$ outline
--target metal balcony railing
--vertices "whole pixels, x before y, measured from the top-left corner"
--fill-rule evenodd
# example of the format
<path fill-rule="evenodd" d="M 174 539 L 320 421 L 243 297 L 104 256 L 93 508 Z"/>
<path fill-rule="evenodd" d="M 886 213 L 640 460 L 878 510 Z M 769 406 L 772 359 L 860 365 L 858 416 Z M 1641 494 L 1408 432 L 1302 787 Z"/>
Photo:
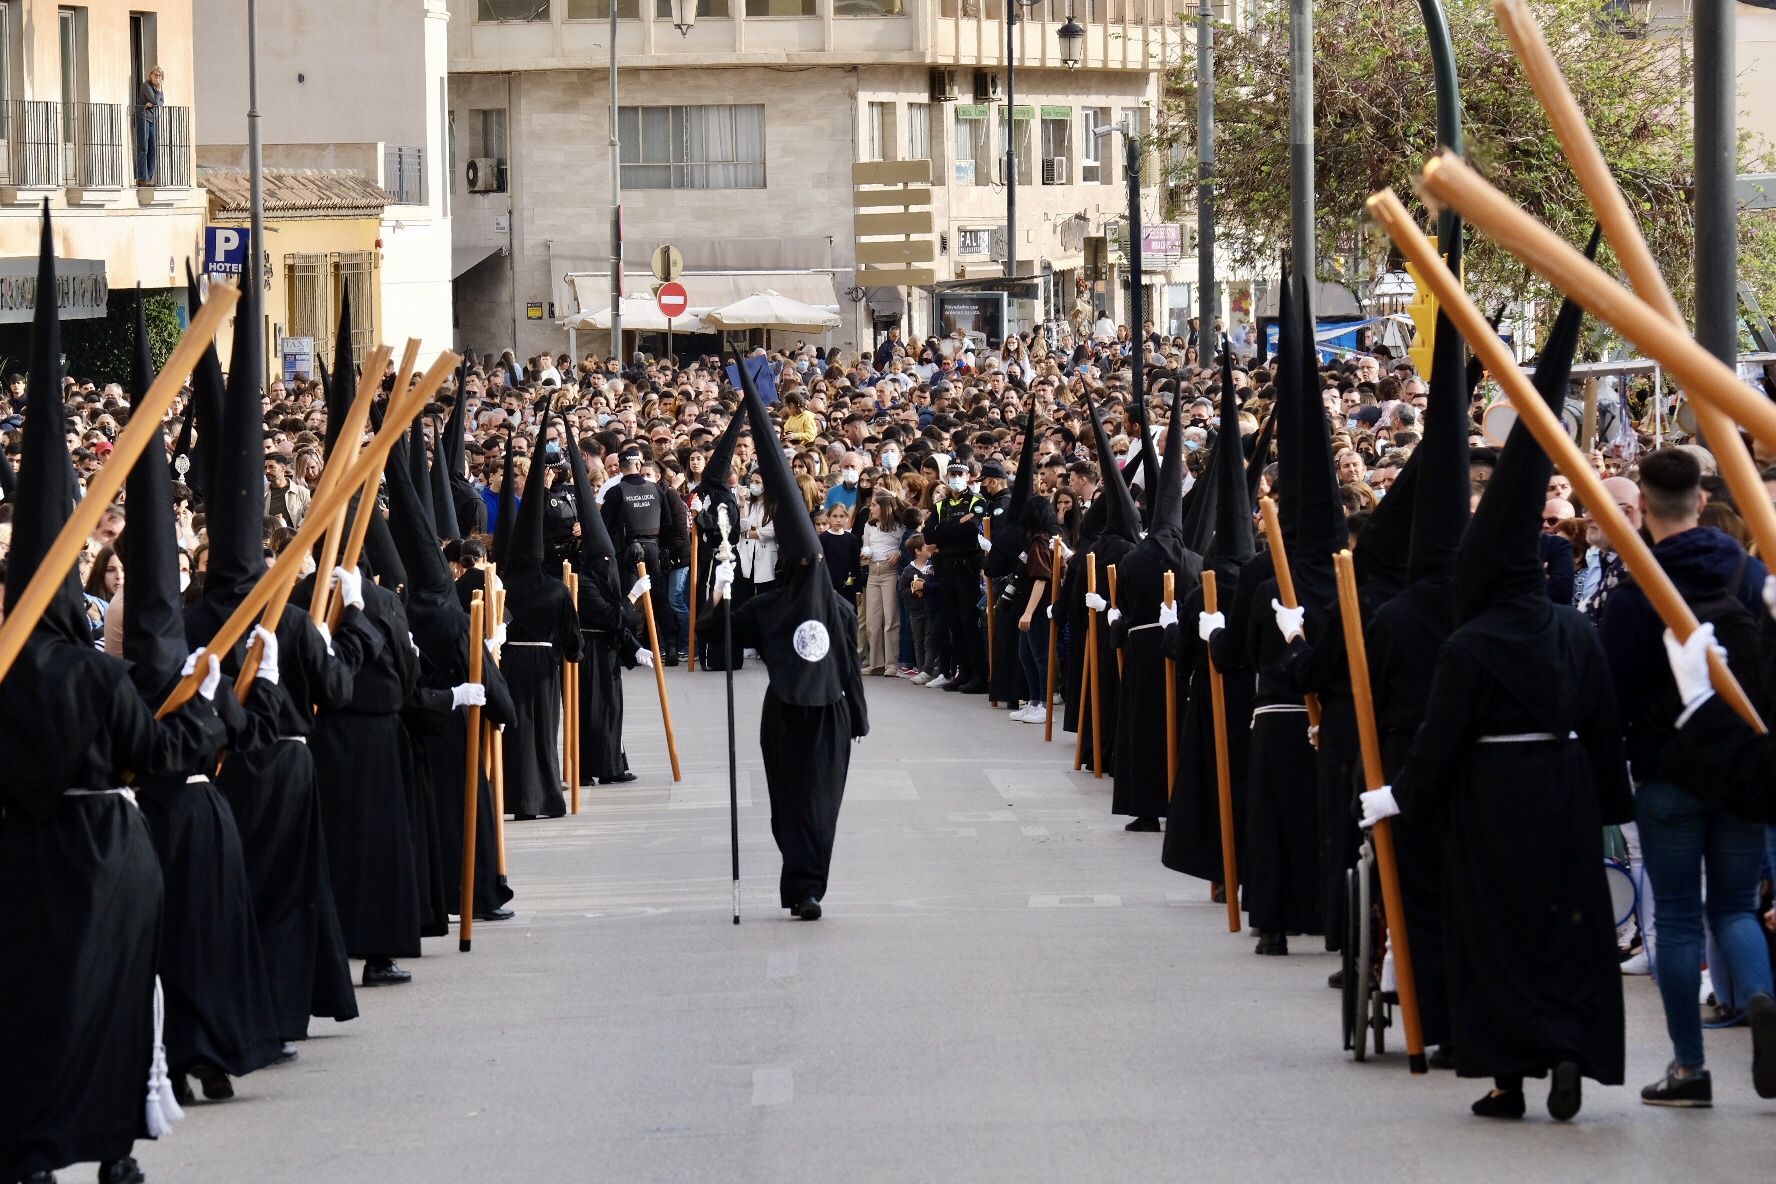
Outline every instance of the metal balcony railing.
<path fill-rule="evenodd" d="M 167 106 L 160 108 L 154 177 L 150 178 L 160 187 L 190 187 L 192 182 L 191 108 Z"/>
<path fill-rule="evenodd" d="M 63 143 L 60 104 L 54 102 L 13 99 L 0 101 L 0 163 L 0 184 L 16 187 L 55 187 L 61 184 Z"/>
<path fill-rule="evenodd" d="M 120 104 L 98 103 L 60 104 L 62 142 L 61 183 L 67 187 L 90 188 L 121 188 L 128 180 L 128 144 L 125 133 L 126 108 Z"/>

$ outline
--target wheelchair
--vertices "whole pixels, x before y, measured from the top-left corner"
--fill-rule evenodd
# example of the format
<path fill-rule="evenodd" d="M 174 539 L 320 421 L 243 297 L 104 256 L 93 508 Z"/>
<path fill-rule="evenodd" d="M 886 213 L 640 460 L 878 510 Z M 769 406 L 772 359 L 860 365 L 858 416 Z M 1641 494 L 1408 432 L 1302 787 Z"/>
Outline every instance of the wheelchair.
<path fill-rule="evenodd" d="M 1379 903 L 1378 880 L 1373 840 L 1366 834 L 1355 867 L 1346 870 L 1346 929 L 1342 953 L 1342 1003 L 1343 1047 L 1360 1063 L 1367 1059 L 1372 1044 L 1373 1054 L 1379 1056 L 1386 1052 L 1386 1031 L 1391 1027 L 1398 994 L 1382 981 L 1387 932 Z"/>

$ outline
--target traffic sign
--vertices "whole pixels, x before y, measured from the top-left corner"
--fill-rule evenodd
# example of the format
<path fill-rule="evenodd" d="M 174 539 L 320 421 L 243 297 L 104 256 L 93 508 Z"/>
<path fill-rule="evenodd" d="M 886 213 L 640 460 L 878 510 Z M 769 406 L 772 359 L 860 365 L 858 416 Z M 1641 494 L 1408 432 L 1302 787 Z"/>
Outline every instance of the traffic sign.
<path fill-rule="evenodd" d="M 660 281 L 668 282 L 676 280 L 683 271 L 684 261 L 682 254 L 678 249 L 668 244 L 661 246 L 654 251 L 651 257 L 651 267 L 653 275 Z"/>
<path fill-rule="evenodd" d="M 661 313 L 670 320 L 685 315 L 688 307 L 688 293 L 684 286 L 676 282 L 668 282 L 661 285 L 656 292 L 656 300 Z"/>

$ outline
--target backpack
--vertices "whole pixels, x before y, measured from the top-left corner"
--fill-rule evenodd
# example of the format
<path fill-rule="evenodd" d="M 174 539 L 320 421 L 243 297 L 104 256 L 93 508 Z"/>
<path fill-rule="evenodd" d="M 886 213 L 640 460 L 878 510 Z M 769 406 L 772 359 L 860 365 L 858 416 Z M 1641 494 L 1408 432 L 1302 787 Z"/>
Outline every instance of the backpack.
<path fill-rule="evenodd" d="M 1758 620 L 1738 594 L 1746 572 L 1749 556 L 1743 552 L 1732 576 L 1720 586 L 1696 597 L 1686 597 L 1686 601 L 1699 622 L 1713 624 L 1717 644 L 1727 649 L 1729 667 L 1754 703 L 1761 701 L 1762 662 L 1761 658 L 1762 632 Z M 1660 665 L 1664 674 L 1650 698 L 1648 718 L 1661 721 L 1675 721 L 1683 709 L 1674 680 Z M 1632 574 L 1624 575 L 1621 586 L 1633 584 Z"/>

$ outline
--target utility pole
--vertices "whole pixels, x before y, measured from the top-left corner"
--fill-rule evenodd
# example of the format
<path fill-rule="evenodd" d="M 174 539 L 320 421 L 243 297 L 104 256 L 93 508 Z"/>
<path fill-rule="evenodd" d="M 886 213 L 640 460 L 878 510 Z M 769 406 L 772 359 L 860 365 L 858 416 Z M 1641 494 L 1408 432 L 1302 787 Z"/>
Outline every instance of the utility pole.
<path fill-rule="evenodd" d="M 1214 100 L 1212 11 L 1209 0 L 1200 0 L 1197 16 L 1197 117 L 1198 173 L 1197 207 L 1198 213 L 1198 366 L 1211 365 L 1216 344 L 1212 337 L 1216 306 L 1214 203 L 1213 189 L 1215 162 L 1214 129 Z"/>
<path fill-rule="evenodd" d="M 1130 356 L 1131 370 L 1131 397 L 1139 401 L 1143 411 L 1141 422 L 1145 423 L 1145 409 L 1143 313 L 1144 306 L 1141 203 L 1141 141 L 1131 119 L 1124 124 L 1125 154 L 1125 168 L 1128 190 L 1128 251 L 1130 290 L 1130 326 L 1133 345 Z M 1141 440 L 1142 448 L 1151 448 L 1151 439 Z"/>
<path fill-rule="evenodd" d="M 1731 367 L 1737 356 L 1737 210 L 1735 194 L 1737 163 L 1737 128 L 1735 60 L 1735 4 L 1727 0 L 1716 0 L 1695 5 L 1694 110 L 1696 338 L 1704 348 Z"/>
<path fill-rule="evenodd" d="M 1313 30 L 1312 0 L 1290 0 L 1290 95 L 1291 262 L 1295 274 L 1301 277 L 1310 296 L 1314 293 L 1317 279 L 1315 216 L 1313 57 Z"/>
<path fill-rule="evenodd" d="M 1015 27 L 1019 19 L 1019 7 L 1016 0 L 1004 0 L 1006 37 L 1006 80 L 1007 118 L 1005 168 L 1006 177 L 1007 235 L 1005 274 L 1007 279 L 1015 278 L 1018 272 L 1017 204 L 1018 164 L 1016 146 Z"/>
<path fill-rule="evenodd" d="M 258 41 L 257 0 L 247 0 L 247 51 L 249 82 L 249 109 L 247 114 L 250 205 L 250 234 L 251 242 L 245 279 L 255 297 L 257 307 L 263 308 L 265 285 L 264 263 L 267 249 L 264 222 L 263 169 L 258 80 Z"/>
<path fill-rule="evenodd" d="M 618 5 L 615 0 L 609 0 L 609 130 L 611 211 L 610 218 L 610 255 L 611 333 L 612 353 L 618 360 L 620 369 L 624 364 L 621 302 L 624 284 L 623 268 L 624 264 L 620 157 L 618 66 Z"/>

